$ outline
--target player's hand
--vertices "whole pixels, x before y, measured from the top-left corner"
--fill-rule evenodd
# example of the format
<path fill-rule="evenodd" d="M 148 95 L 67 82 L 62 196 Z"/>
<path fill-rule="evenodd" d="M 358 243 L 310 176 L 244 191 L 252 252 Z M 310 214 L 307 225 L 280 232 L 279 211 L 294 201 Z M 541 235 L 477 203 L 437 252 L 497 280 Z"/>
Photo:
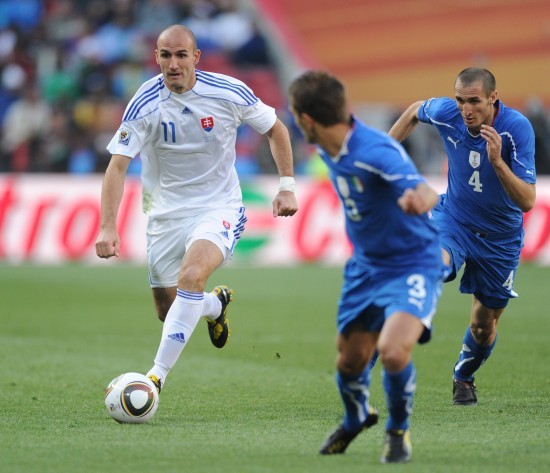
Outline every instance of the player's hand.
<path fill-rule="evenodd" d="M 297 212 L 298 208 L 297 200 L 295 196 L 294 192 L 286 191 L 280 191 L 276 196 L 273 202 L 273 217 L 282 216 L 293 216 Z"/>
<path fill-rule="evenodd" d="M 96 255 L 101 258 L 109 258 L 113 256 L 118 257 L 120 254 L 120 238 L 116 229 L 104 229 L 100 231 L 100 232 L 96 240 L 95 246 L 96 250 Z"/>
<path fill-rule="evenodd" d="M 437 193 L 430 187 L 423 183 L 421 183 L 415 188 L 407 188 L 397 202 L 403 212 L 412 215 L 420 215 L 427 212 L 437 203 L 438 197 Z"/>
<path fill-rule="evenodd" d="M 423 201 L 422 201 L 417 192 L 410 188 L 405 190 L 405 191 L 402 195 L 398 200 L 398 204 L 405 213 L 410 214 L 417 215 L 421 213 L 419 210 L 424 207 Z"/>
<path fill-rule="evenodd" d="M 481 135 L 487 142 L 487 151 L 489 160 L 493 166 L 502 160 L 501 156 L 502 146 L 502 138 L 499 134 L 493 127 L 486 125 L 481 125 Z"/>

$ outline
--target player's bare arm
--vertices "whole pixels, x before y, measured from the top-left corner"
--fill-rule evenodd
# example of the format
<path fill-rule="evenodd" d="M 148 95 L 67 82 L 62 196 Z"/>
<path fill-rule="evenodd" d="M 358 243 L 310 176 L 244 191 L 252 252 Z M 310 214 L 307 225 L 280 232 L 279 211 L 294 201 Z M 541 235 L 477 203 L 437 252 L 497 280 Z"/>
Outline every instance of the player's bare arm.
<path fill-rule="evenodd" d="M 277 118 L 276 122 L 270 130 L 266 134 L 269 141 L 271 151 L 280 176 L 292 176 L 294 175 L 292 150 L 290 140 L 289 132 L 285 125 Z"/>
<path fill-rule="evenodd" d="M 284 124 L 278 118 L 272 128 L 268 131 L 266 135 L 269 141 L 271 151 L 278 170 L 279 176 L 283 178 L 294 176 L 292 150 L 288 130 Z M 292 216 L 298 211 L 298 205 L 293 189 L 289 187 L 288 188 L 282 187 L 273 202 L 273 216 Z"/>
<path fill-rule="evenodd" d="M 124 182 L 126 173 L 130 163 L 131 159 L 125 156 L 119 155 L 113 155 L 106 171 L 103 183 L 101 195 L 101 216 L 100 231 L 95 244 L 97 256 L 101 258 L 109 258 L 113 256 L 119 256 L 120 250 L 120 240 L 116 225 L 116 220 L 124 189 Z"/>
<path fill-rule="evenodd" d="M 487 149 L 488 157 L 504 188 L 507 193 L 524 213 L 532 209 L 535 203 L 536 195 L 536 185 L 525 182 L 515 175 L 510 168 L 504 161 L 501 156 L 502 146 L 502 138 L 493 127 L 486 125 L 481 125 L 481 135 L 487 142 Z"/>
<path fill-rule="evenodd" d="M 433 189 L 424 183 L 419 183 L 413 190 L 412 188 L 406 189 L 402 196 L 398 200 L 398 204 L 405 213 L 412 215 L 420 215 L 427 212 L 435 206 L 438 200 L 438 195 Z"/>
<path fill-rule="evenodd" d="M 413 131 L 417 125 L 419 121 L 418 116 L 418 111 L 423 101 L 418 101 L 409 106 L 405 111 L 394 124 L 389 131 L 388 134 L 397 140 L 401 142 L 405 140 Z"/>

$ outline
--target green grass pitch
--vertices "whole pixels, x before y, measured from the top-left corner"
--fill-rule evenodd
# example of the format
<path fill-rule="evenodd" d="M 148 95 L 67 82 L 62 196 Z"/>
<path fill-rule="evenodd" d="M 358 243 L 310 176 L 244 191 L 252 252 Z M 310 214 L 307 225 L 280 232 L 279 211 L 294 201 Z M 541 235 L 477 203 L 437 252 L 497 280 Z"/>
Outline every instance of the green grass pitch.
<path fill-rule="evenodd" d="M 2 371 L 0 378 L 0 472 L 193 472 L 256 473 L 404 471 L 413 472 L 542 472 L 550 466 L 550 311 L 550 269 L 523 264 L 515 286 L 521 297 L 511 302 L 501 321 L 497 347 L 488 363 L 477 374 L 479 405 L 471 408 L 451 406 L 451 375 L 469 315 L 470 296 L 459 294 L 456 282 L 445 285 L 435 322 L 433 342 L 416 348 L 414 356 L 418 372 L 418 385 L 412 421 L 413 461 L 408 465 L 379 465 L 386 414 L 378 365 L 373 373 L 371 402 L 381 411 L 382 423 L 360 435 L 343 456 L 321 457 L 317 450 L 328 432 L 338 423 L 343 412 L 334 381 L 335 341 L 335 310 L 341 282 L 341 269 L 310 266 L 288 269 L 228 268 L 215 273 L 208 286 L 226 283 L 235 289 L 235 299 L 229 310 L 232 332 L 229 346 L 220 351 L 210 345 L 205 322 L 201 323 L 167 381 L 156 416 L 145 425 L 119 425 L 108 416 L 103 403 L 103 390 L 112 378 L 126 371 L 148 371 L 156 351 L 162 326 L 155 317 L 145 268 L 117 264 L 100 267 L 72 266 L 56 267 L 0 266 L 0 355 Z"/>

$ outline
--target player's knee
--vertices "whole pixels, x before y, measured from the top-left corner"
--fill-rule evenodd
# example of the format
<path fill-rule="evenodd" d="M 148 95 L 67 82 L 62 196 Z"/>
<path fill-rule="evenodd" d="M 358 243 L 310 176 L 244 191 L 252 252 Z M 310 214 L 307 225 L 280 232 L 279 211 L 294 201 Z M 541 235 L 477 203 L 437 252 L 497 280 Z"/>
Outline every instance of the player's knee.
<path fill-rule="evenodd" d="M 366 364 L 367 360 L 362 360 L 356 357 L 351 357 L 339 356 L 337 362 L 337 370 L 342 376 L 347 377 L 353 377 L 358 376 L 364 371 Z"/>
<path fill-rule="evenodd" d="M 181 269 L 178 280 L 178 287 L 183 288 L 205 288 L 207 276 L 204 271 L 200 266 L 196 265 L 192 265 Z"/>
<path fill-rule="evenodd" d="M 493 336 L 495 332 L 496 328 L 494 323 L 490 322 L 473 322 L 470 326 L 471 333 L 478 345 L 483 346 L 489 345 L 490 340 L 494 338 Z"/>
<path fill-rule="evenodd" d="M 382 364 L 387 371 L 394 372 L 398 372 L 405 368 L 410 359 L 410 355 L 409 351 L 399 344 L 393 344 L 391 345 L 382 345 L 378 347 L 379 354 Z"/>

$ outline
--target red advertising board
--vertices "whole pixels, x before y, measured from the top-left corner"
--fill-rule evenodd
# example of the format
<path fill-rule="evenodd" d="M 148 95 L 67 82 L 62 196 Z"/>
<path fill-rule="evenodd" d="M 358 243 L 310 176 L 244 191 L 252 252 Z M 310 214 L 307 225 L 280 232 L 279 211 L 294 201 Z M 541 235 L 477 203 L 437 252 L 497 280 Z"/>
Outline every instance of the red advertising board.
<path fill-rule="evenodd" d="M 60 264 L 72 261 L 107 264 L 95 256 L 94 243 L 99 229 L 101 176 L 76 177 L 67 175 L 2 175 L 0 179 L 0 261 L 7 263 L 30 262 L 44 264 Z M 341 265 L 349 255 L 350 247 L 344 232 L 342 212 L 337 198 L 328 181 L 297 177 L 297 194 L 301 210 L 292 218 L 273 218 L 271 214 L 271 201 L 277 190 L 278 178 L 262 177 L 243 183 L 243 198 L 247 209 L 248 223 L 235 252 L 234 263 L 242 262 L 260 265 L 289 265 L 304 262 L 316 262 Z M 128 178 L 117 221 L 122 243 L 120 259 L 141 264 L 146 263 L 145 234 L 146 217 L 141 211 L 141 188 L 139 180 Z M 539 178 L 537 185 L 537 202 L 535 208 L 525 215 L 526 236 L 522 259 L 550 265 L 550 178 Z M 440 192 L 445 189 L 445 181 L 441 179 L 430 179 L 430 183 Z"/>

